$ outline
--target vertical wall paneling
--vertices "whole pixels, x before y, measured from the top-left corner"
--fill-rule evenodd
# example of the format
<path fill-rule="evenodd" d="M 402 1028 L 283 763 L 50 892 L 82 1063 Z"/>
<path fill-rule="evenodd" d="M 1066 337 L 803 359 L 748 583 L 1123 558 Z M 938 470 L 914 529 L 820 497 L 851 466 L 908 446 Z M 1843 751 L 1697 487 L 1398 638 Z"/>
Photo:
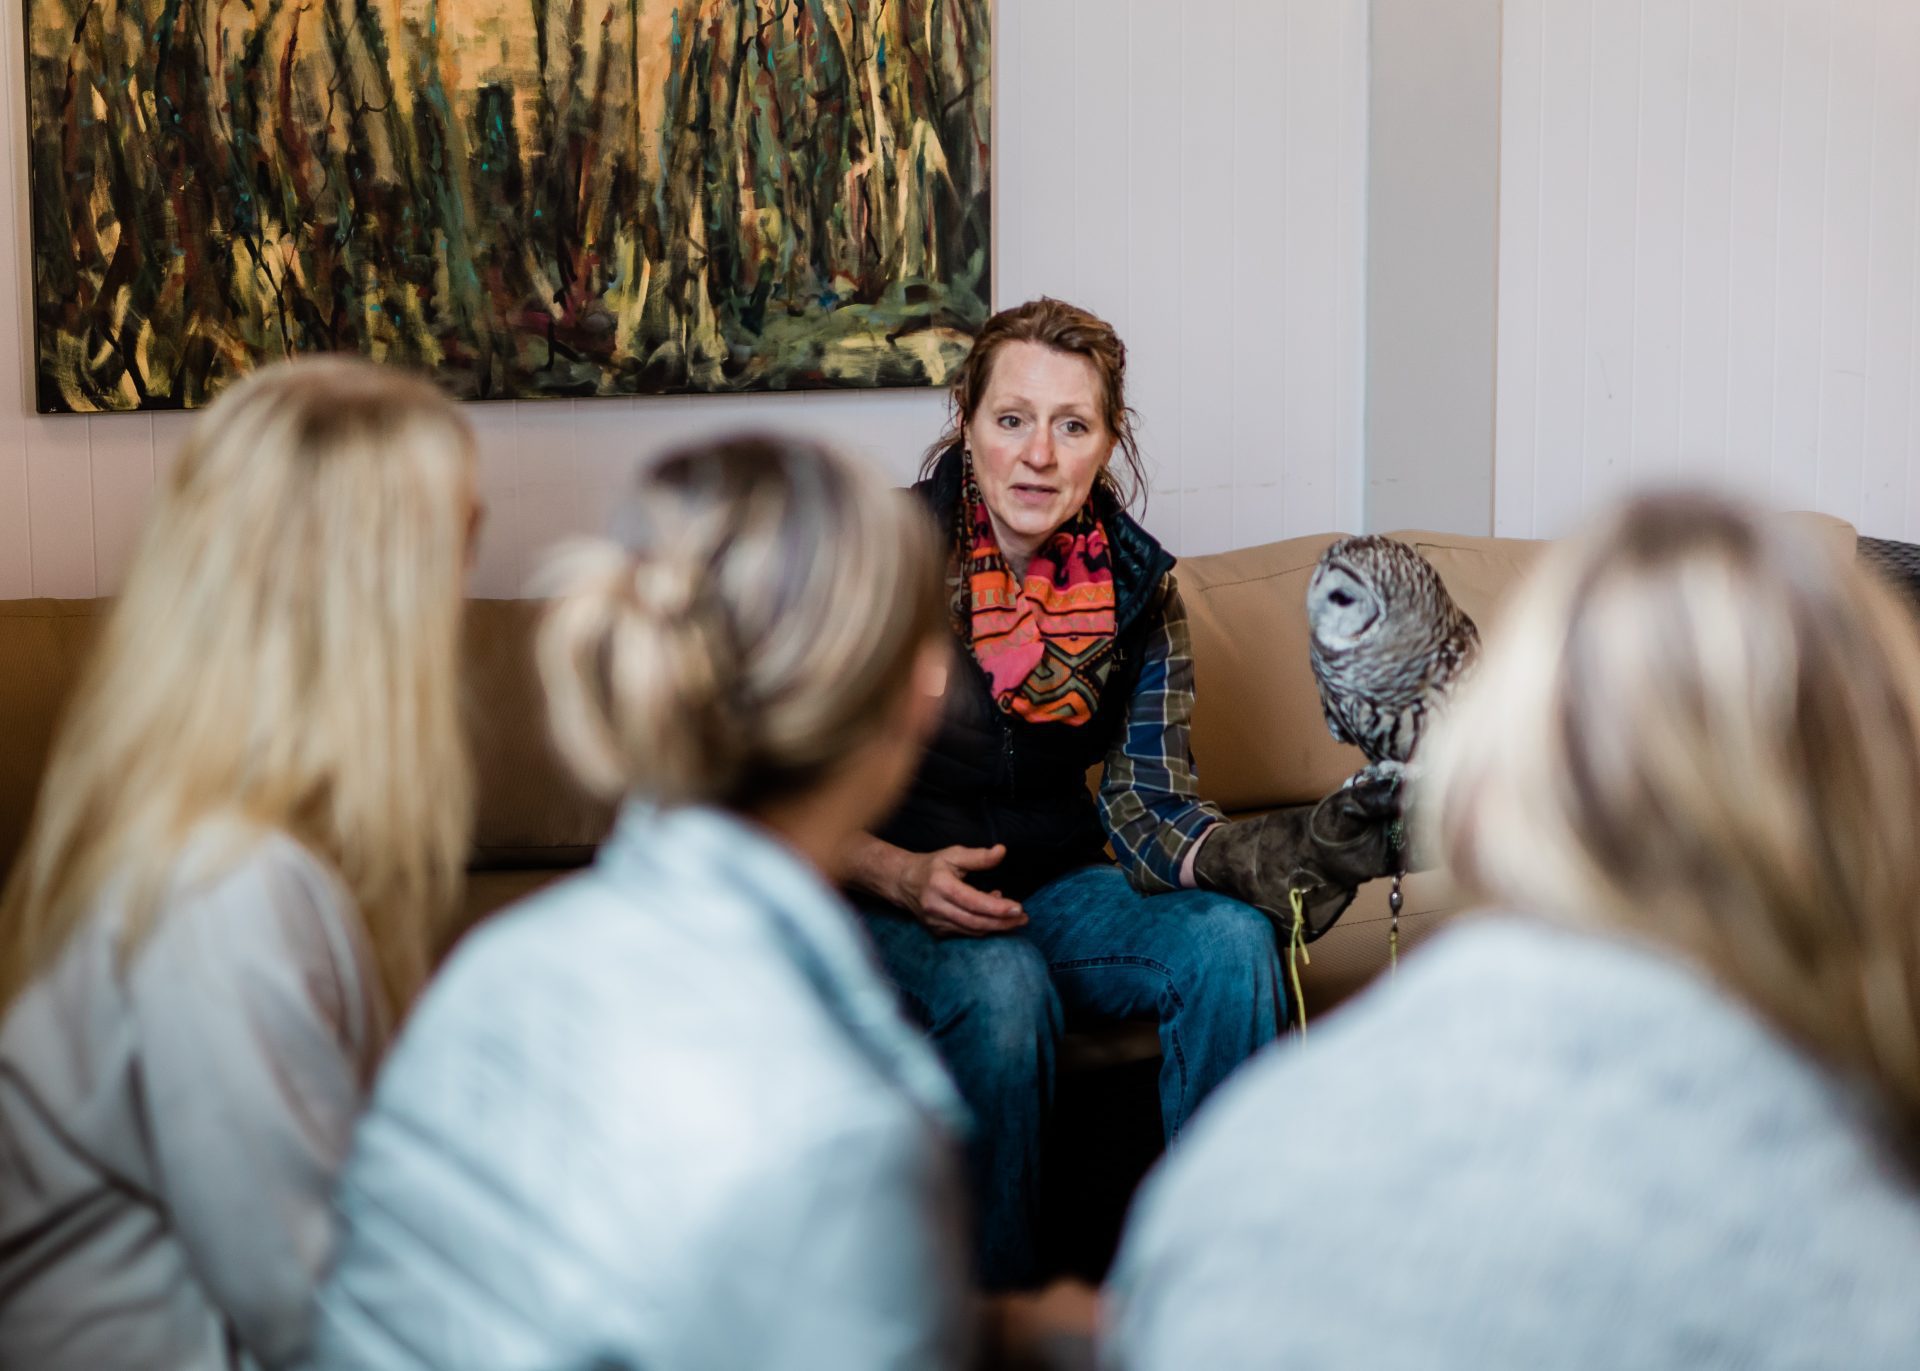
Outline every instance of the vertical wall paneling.
<path fill-rule="evenodd" d="M 5 185 L 0 190 L 0 208 L 7 215 L 0 222 L 12 230 L 0 233 L 0 597 L 23 598 L 33 594 L 33 556 L 26 443 L 27 384 L 24 348 L 31 321 L 23 285 L 26 266 L 21 246 L 26 240 L 26 208 L 24 190 L 24 137 L 21 126 L 25 103 L 20 83 L 13 74 L 23 70 L 24 21 L 0 23 L 0 135 L 5 137 Z"/>
<path fill-rule="evenodd" d="M 1179 261 L 1187 269 L 1198 267 L 1215 279 L 1212 291 L 1184 290 L 1179 299 L 1179 442 L 1183 498 L 1179 538 L 1183 549 L 1210 550 L 1232 545 L 1234 437 L 1228 400 L 1233 375 L 1228 355 L 1236 295 L 1244 283 L 1233 251 L 1231 208 L 1234 181 L 1241 175 L 1271 174 L 1271 169 L 1236 163 L 1231 49 L 1241 40 L 1245 6 L 1229 0 L 1213 24 L 1183 13 L 1176 45 L 1180 89 L 1178 161 L 1170 170 L 1179 227 Z M 1301 5 L 1276 6 L 1290 17 Z"/>
<path fill-rule="evenodd" d="M 1557 523 L 1579 495 L 1578 475 L 1585 461 L 1584 407 L 1586 372 L 1582 339 L 1588 319 L 1589 154 L 1582 157 L 1544 157 L 1540 169 L 1540 289 L 1536 435 L 1542 450 L 1563 454 L 1577 479 L 1563 484 L 1541 484 L 1535 490 L 1535 518 Z M 1582 3 L 1548 4 L 1543 17 L 1541 46 L 1549 73 L 1538 104 L 1544 145 L 1590 150 L 1594 5 Z"/>
<path fill-rule="evenodd" d="M 1129 153 L 1122 201 L 1127 222 L 1127 332 L 1130 399 L 1137 413 L 1137 432 L 1146 455 L 1150 481 L 1147 523 L 1157 535 L 1179 547 L 1185 478 L 1180 442 L 1181 275 L 1168 266 L 1181 261 L 1181 224 L 1176 211 L 1181 150 L 1181 113 L 1177 105 L 1161 110 L 1142 93 L 1181 88 L 1181 34 L 1187 23 L 1178 6 L 1130 3 L 1126 7 L 1127 57 L 1123 72 L 1131 97 L 1121 134 Z M 1001 13 L 1011 13 L 1018 0 L 1008 0 Z"/>
<path fill-rule="evenodd" d="M 1316 529 L 1357 528 L 1360 515 L 1366 117 L 1366 0 L 1000 0 L 996 16 L 996 302 L 1004 306 L 1045 292 L 1079 301 L 1115 320 L 1129 344 L 1131 395 L 1151 476 L 1147 525 L 1178 552 L 1204 552 Z M 788 429 L 831 440 L 870 459 L 890 480 L 907 481 L 945 418 L 944 396 L 928 390 L 477 404 L 465 408 L 481 447 L 479 486 L 489 512 L 471 588 L 480 595 L 520 595 L 546 544 L 570 532 L 600 530 L 636 459 L 702 436 L 743 427 Z M 118 587 L 137 527 L 191 420 L 182 414 L 42 418 L 31 413 L 26 351 L 30 331 L 20 0 L 0 42 L 0 131 L 8 140 L 6 200 L 16 232 L 1 236 L 0 381 L 0 596 L 105 594 Z"/>
<path fill-rule="evenodd" d="M 1730 334 L 1730 263 L 1737 68 L 1739 64 L 1738 19 L 1742 0 L 1691 0 L 1683 141 L 1686 153 L 1682 176 L 1679 261 L 1689 265 L 1680 278 L 1678 347 L 1679 405 L 1674 454 L 1676 475 L 1689 480 L 1719 480 L 1726 474 L 1728 438 L 1725 391 Z"/>
<path fill-rule="evenodd" d="M 559 399 L 514 403 L 513 439 L 520 540 L 516 579 L 524 593 L 546 548 L 592 526 L 584 505 L 578 449 L 582 439 L 577 424 L 578 400 Z"/>
<path fill-rule="evenodd" d="M 82 419 L 89 433 L 96 594 L 117 593 L 134 543 L 152 497 L 154 474 L 154 431 L 149 416 L 105 415 Z"/>
<path fill-rule="evenodd" d="M 18 423 L 7 422 L 0 437 L 11 441 L 23 472 L 25 489 L 25 541 L 31 553 L 27 594 L 68 597 L 93 595 L 97 584 L 94 537 L 93 490 L 88 423 L 84 420 L 54 422 L 27 415 L 24 370 L 21 366 L 13 403 L 22 406 Z M 25 269 L 26 217 L 24 130 L 24 100 L 17 74 L 23 70 L 24 23 L 9 23 L 0 53 L 4 53 L 9 176 L 9 199 L 16 228 L 11 241 L 0 246 L 1 287 L 10 290 L 11 297 L 0 310 L 0 327 L 11 319 L 18 332 L 6 345 L 17 366 L 23 361 L 32 315 L 22 290 Z M 8 398 L 0 388 L 0 405 Z"/>
<path fill-rule="evenodd" d="M 0 415 L 0 598 L 24 598 L 32 595 L 32 554 L 28 499 L 29 491 L 24 449 L 24 425 L 17 413 L 10 420 Z"/>
<path fill-rule="evenodd" d="M 1780 285 L 1776 303 L 1774 368 L 1772 494 L 1795 506 L 1811 507 L 1817 499 L 1822 297 L 1825 275 L 1825 214 L 1829 108 L 1833 79 L 1831 14 L 1836 7 L 1827 0 L 1788 0 L 1780 127 L 1782 168 L 1776 271 Z"/>
<path fill-rule="evenodd" d="M 1343 530 L 1362 528 L 1365 476 L 1366 272 L 1366 218 L 1369 97 L 1368 6 L 1339 6 L 1338 68 L 1341 73 L 1333 131 L 1340 180 L 1336 191 L 1335 232 L 1339 252 L 1335 268 L 1340 292 L 1334 335 L 1337 374 L 1334 402 L 1337 449 L 1334 462 L 1335 526 Z"/>
<path fill-rule="evenodd" d="M 574 417 L 575 474 L 580 502 L 582 532 L 605 532 L 607 510 L 622 491 L 633 461 L 633 449 L 638 443 L 637 401 L 632 399 L 611 399 L 576 405 Z"/>
<path fill-rule="evenodd" d="M 478 486 L 486 512 L 478 558 L 468 584 L 473 594 L 490 597 L 513 597 L 522 593 L 527 544 L 520 493 L 515 404 L 509 401 L 469 405 L 464 412 L 475 433 L 478 450 Z"/>
<path fill-rule="evenodd" d="M 1688 88 L 1693 41 L 1691 4 L 1644 0 L 1640 35 L 1633 264 L 1633 333 L 1626 368 L 1631 419 L 1627 463 L 1633 481 L 1669 481 L 1677 477 L 1681 405 L 1679 374 L 1681 350 L 1685 188 L 1689 147 Z M 1572 494 L 1542 506 L 1543 526 L 1563 528 L 1578 517 L 1586 501 Z M 1578 349 L 1583 345 L 1578 329 L 1561 327 L 1550 311 L 1543 309 L 1543 320 L 1554 319 L 1554 333 L 1564 346 Z M 1615 71 L 1593 71 L 1590 80 L 1601 83 L 1620 79 Z M 1556 489 L 1560 483 L 1541 481 L 1542 489 Z"/>
<path fill-rule="evenodd" d="M 793 419 L 781 421 L 822 441 L 834 443 L 861 457 L 892 482 L 905 485 L 916 479 L 924 453 L 943 433 L 948 421 L 948 405 L 944 392 L 896 390 L 876 394 L 856 392 L 815 392 L 796 397 L 799 402 Z"/>
<path fill-rule="evenodd" d="M 1914 465 L 1920 462 L 1920 398 L 1914 394 L 1916 387 L 1904 379 L 1920 368 L 1920 231 L 1913 234 L 1914 247 L 1912 299 L 1906 336 L 1908 343 L 1904 370 L 1876 369 L 1876 397 L 1892 392 L 1903 392 L 1909 419 L 1906 429 L 1906 530 L 1920 529 L 1920 481 L 1915 478 Z M 1920 225 L 1920 137 L 1916 137 L 1915 212 L 1910 224 Z M 1920 51 L 1920 30 L 1916 30 L 1914 51 Z M 1899 307 L 1896 296 L 1893 308 Z"/>
<path fill-rule="evenodd" d="M 1366 446 L 1364 527 L 1372 531 L 1417 527 L 1480 535 L 1491 532 L 1494 472 L 1495 310 L 1500 172 L 1500 82 L 1503 0 L 1371 0 L 1364 30 L 1348 37 L 1365 45 L 1368 74 L 1365 106 L 1340 117 L 1364 122 L 1367 150 L 1364 223 L 1341 231 L 1341 251 L 1362 253 L 1365 260 L 1364 376 L 1339 368 L 1342 402 L 1362 405 Z"/>
<path fill-rule="evenodd" d="M 1545 75 L 1543 0 L 1505 0 L 1503 27 L 1499 264 L 1494 486 L 1496 535 L 1527 536 L 1534 527 L 1535 461 L 1539 409 L 1537 353 L 1541 329 L 1539 313 L 1543 135 L 1542 104 Z"/>
<path fill-rule="evenodd" d="M 1580 499 L 1602 500 L 1632 479 L 1627 459 L 1633 422 L 1631 372 L 1637 317 L 1636 227 L 1642 86 L 1637 79 L 1612 82 L 1591 81 L 1586 204 L 1587 219 L 1582 280 L 1590 345 L 1574 361 L 1582 376 L 1576 440 L 1581 450 Z M 1591 0 L 1589 12 L 1593 70 L 1624 68 L 1639 73 L 1642 5 Z"/>
<path fill-rule="evenodd" d="M 1128 211 L 1128 183 L 1134 153 L 1127 135 L 1133 92 L 1128 79 L 1131 42 L 1128 10 L 1107 0 L 1073 0 L 1071 82 L 1060 82 L 1070 93 L 1073 155 L 1059 171 L 1072 201 L 1064 221 L 1069 225 L 1073 298 L 1112 321 L 1125 338 L 1133 335 L 1130 268 L 1133 227 Z"/>
<path fill-rule="evenodd" d="M 1276 93 L 1272 73 L 1281 69 L 1287 53 L 1287 7 L 1243 2 L 1238 35 L 1226 52 L 1234 172 L 1228 181 L 1225 224 L 1230 261 L 1246 263 L 1285 232 L 1287 142 L 1267 133 Z M 1284 464 L 1273 457 L 1293 450 L 1289 434 L 1276 442 L 1272 415 L 1237 405 L 1230 411 L 1232 462 L 1228 475 L 1234 494 L 1230 532 L 1236 544 L 1256 543 L 1280 538 L 1285 534 Z M 1280 272 L 1248 271 L 1223 319 L 1223 346 L 1232 395 L 1250 395 L 1283 390 L 1287 362 L 1284 333 L 1273 324 L 1285 316 L 1285 283 Z"/>
<path fill-rule="evenodd" d="M 154 413 L 148 420 L 151 443 L 154 481 L 156 488 L 168 478 L 180 447 L 184 442 L 197 417 L 196 412 L 180 411 Z M 129 416 L 130 423 L 138 421 Z"/>
<path fill-rule="evenodd" d="M 1902 380 L 1920 374 L 1915 358 L 1916 260 L 1920 250 L 1920 214 L 1916 214 L 1920 164 L 1920 84 L 1914 80 L 1909 55 L 1920 51 L 1920 4 L 1894 8 L 1876 45 L 1873 126 L 1870 144 L 1866 370 L 1862 425 L 1862 509 L 1888 510 L 1888 518 L 1913 528 L 1905 455 L 1913 452 L 1914 387 Z"/>
<path fill-rule="evenodd" d="M 1325 462 L 1300 460 L 1307 454 L 1340 450 L 1338 374 L 1343 360 L 1338 353 L 1340 311 L 1361 306 L 1335 268 L 1342 258 L 1338 215 L 1328 201 L 1347 176 L 1365 173 L 1361 160 L 1345 156 L 1336 143 L 1343 97 L 1340 67 L 1330 59 L 1342 49 L 1342 16 L 1337 5 L 1297 4 L 1287 6 L 1283 84 L 1288 142 L 1284 200 L 1289 250 L 1284 259 L 1285 317 L 1295 323 L 1286 333 L 1282 435 L 1285 532 L 1300 534 L 1334 527 L 1338 503 L 1335 470 Z"/>
<path fill-rule="evenodd" d="M 1624 485 L 1679 479 L 1728 483 L 1782 506 L 1824 509 L 1887 536 L 1920 535 L 1913 470 L 1920 350 L 1915 344 L 1920 165 L 1920 6 L 1896 0 L 1508 0 L 1504 20 L 1496 525 L 1501 533 L 1554 536 Z"/>
<path fill-rule="evenodd" d="M 1847 512 L 1857 522 L 1863 514 L 1864 434 L 1870 258 L 1874 109 L 1882 93 L 1875 48 L 1876 30 L 1891 20 L 1893 6 L 1849 3 L 1831 7 L 1832 47 L 1829 75 L 1822 269 L 1815 504 Z M 1911 84 L 1917 74 L 1911 69 L 1894 79 Z"/>
<path fill-rule="evenodd" d="M 1749 0 L 1741 6 L 1734 38 L 1736 65 L 1729 255 L 1729 348 L 1726 384 L 1727 436 L 1723 470 L 1728 481 L 1762 494 L 1770 494 L 1773 435 L 1773 361 L 1780 295 L 1776 267 L 1779 238 L 1779 203 L 1782 191 L 1781 85 L 1787 51 L 1786 0 Z"/>
<path fill-rule="evenodd" d="M 62 598 L 89 597 L 97 593 L 89 419 L 29 417 L 25 426 L 25 455 L 27 463 L 29 530 L 34 555 L 32 594 Z"/>

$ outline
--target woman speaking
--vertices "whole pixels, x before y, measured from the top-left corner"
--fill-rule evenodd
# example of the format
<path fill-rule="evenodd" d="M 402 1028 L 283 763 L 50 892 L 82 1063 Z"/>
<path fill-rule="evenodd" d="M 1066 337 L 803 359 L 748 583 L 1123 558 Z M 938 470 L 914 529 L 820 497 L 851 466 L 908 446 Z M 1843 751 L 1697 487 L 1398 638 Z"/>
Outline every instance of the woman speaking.
<path fill-rule="evenodd" d="M 903 806 L 859 845 L 849 864 L 870 931 L 910 1013 L 928 1028 L 978 1121 L 969 1158 L 979 1214 L 981 1278 L 991 1287 L 1021 1286 L 1036 1276 L 1031 1236 L 1042 1136 L 1063 1012 L 1093 1020 L 1157 1017 L 1162 1045 L 1161 1114 L 1169 1142 L 1210 1090 L 1284 1023 L 1284 992 L 1272 926 L 1246 899 L 1285 905 L 1286 892 L 1248 888 L 1251 869 L 1312 874 L 1315 927 L 1325 927 L 1363 881 L 1392 869 L 1394 798 L 1363 786 L 1338 793 L 1310 832 L 1302 809 L 1234 825 L 1199 797 L 1188 737 L 1194 695 L 1189 634 L 1169 555 L 1125 510 L 1143 480 L 1124 395 L 1125 347 L 1108 323 L 1066 303 L 1044 298 L 997 314 L 985 324 L 953 388 L 954 427 L 932 449 L 918 488 L 945 539 L 949 623 L 956 642 L 940 730 Z M 1091 767 L 1105 767 L 1097 801 L 1085 781 Z"/>

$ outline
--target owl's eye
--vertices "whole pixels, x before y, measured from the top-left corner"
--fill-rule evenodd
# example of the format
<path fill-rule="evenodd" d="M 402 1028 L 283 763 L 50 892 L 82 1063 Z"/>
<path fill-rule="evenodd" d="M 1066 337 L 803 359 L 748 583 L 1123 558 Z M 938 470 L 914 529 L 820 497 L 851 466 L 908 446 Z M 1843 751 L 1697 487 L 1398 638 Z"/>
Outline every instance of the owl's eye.
<path fill-rule="evenodd" d="M 1341 607 L 1347 607 L 1355 602 L 1354 596 L 1343 590 L 1336 590 L 1330 594 L 1329 598 L 1332 604 Z"/>

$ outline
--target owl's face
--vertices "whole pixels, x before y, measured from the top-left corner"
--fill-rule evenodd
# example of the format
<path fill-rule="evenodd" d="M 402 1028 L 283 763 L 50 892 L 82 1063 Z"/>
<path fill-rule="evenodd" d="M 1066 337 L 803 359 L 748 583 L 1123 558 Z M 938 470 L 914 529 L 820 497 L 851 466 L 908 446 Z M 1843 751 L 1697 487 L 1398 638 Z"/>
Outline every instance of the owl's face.
<path fill-rule="evenodd" d="M 1339 560 L 1330 560 L 1319 566 L 1310 582 L 1307 603 L 1310 627 L 1313 637 L 1325 648 L 1337 651 L 1350 648 L 1362 642 L 1375 631 L 1383 617 L 1385 607 L 1376 589 Z"/>

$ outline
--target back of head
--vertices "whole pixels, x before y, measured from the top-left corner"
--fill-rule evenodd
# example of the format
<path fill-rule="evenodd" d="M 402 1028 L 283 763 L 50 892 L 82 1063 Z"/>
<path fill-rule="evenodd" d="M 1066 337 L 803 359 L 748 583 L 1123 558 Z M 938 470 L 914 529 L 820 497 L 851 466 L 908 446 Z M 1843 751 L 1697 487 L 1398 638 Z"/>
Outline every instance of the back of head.
<path fill-rule="evenodd" d="M 624 508 L 617 538 L 576 543 L 557 556 L 545 579 L 554 600 L 540 639 L 540 660 L 557 744 L 581 781 L 608 798 L 634 791 L 664 803 L 709 803 L 742 810 L 811 789 L 881 729 L 907 686 L 914 657 L 943 624 L 941 576 L 926 515 L 905 495 L 887 489 L 855 465 L 817 445 L 766 437 L 742 437 L 680 450 L 644 467 Z"/>
<path fill-rule="evenodd" d="M 1496 633 L 1480 669 L 1437 739 L 1426 803 L 1453 873 L 1477 899 L 1564 922 L 1638 936 L 1692 960 L 1844 1076 L 1869 1083 L 1902 1126 L 1920 1126 L 1920 737 L 1920 643 L 1909 615 L 1883 588 L 1803 527 L 1712 496 L 1674 494 L 1638 499 L 1547 559 Z"/>
<path fill-rule="evenodd" d="M 135 937 L 195 824 L 215 814 L 289 832 L 336 867 L 367 920 L 389 994 L 402 1001 L 425 975 L 433 919 L 448 911 L 456 892 L 470 825 L 470 784 L 458 712 L 458 640 L 473 482 L 472 437 L 453 404 L 422 380 L 364 362 L 322 357 L 263 369 L 229 389 L 197 421 L 157 497 L 110 619 L 60 733 L 0 923 L 0 1003 L 53 954 L 109 880 L 125 882 L 135 909 Z"/>

